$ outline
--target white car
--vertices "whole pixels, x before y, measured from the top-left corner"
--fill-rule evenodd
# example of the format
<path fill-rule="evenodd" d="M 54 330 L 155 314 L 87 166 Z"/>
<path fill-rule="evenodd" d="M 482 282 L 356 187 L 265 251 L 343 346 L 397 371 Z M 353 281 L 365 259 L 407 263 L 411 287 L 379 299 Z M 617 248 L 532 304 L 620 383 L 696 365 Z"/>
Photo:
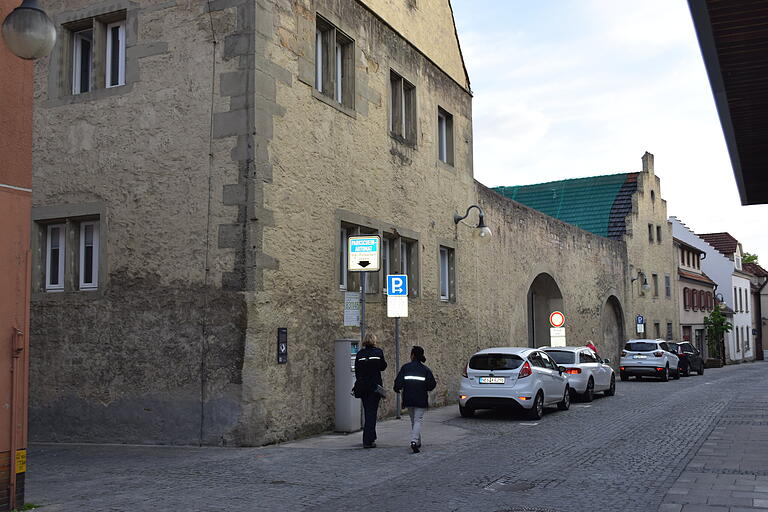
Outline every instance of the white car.
<path fill-rule="evenodd" d="M 677 355 L 672 353 L 672 349 L 665 340 L 632 339 L 627 342 L 622 352 L 619 367 L 621 380 L 626 381 L 631 376 L 635 376 L 639 379 L 645 376 L 657 377 L 664 381 L 668 381 L 671 376 L 676 379 L 680 379 L 679 360 Z"/>
<path fill-rule="evenodd" d="M 567 377 L 551 357 L 539 349 L 514 347 L 484 349 L 471 357 L 462 375 L 459 394 L 459 409 L 462 416 L 471 417 L 476 409 L 512 408 L 526 411 L 530 419 L 541 419 L 545 406 L 555 405 L 561 410 L 567 410 L 570 405 L 570 390 Z"/>
<path fill-rule="evenodd" d="M 605 396 L 613 396 L 615 392 L 615 378 L 614 371 L 609 365 L 610 359 L 603 360 L 591 349 L 583 346 L 577 347 L 570 347 L 541 347 L 545 352 L 554 359 L 557 364 L 565 367 L 565 373 L 572 393 L 578 394 L 583 401 L 592 402 L 595 392 L 603 392 Z"/>

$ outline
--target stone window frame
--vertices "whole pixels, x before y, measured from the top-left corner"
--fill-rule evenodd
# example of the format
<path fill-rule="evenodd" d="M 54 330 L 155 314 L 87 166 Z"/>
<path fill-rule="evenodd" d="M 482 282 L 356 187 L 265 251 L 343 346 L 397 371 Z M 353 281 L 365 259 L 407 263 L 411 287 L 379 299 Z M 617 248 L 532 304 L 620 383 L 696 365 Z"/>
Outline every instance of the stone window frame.
<path fill-rule="evenodd" d="M 355 43 L 354 39 L 318 11 L 315 15 L 315 35 L 313 49 L 314 76 L 312 92 L 314 97 L 352 117 L 356 117 L 355 110 Z M 332 69 L 331 73 L 323 72 Z"/>
<path fill-rule="evenodd" d="M 36 298 L 78 295 L 84 297 L 101 297 L 108 285 L 107 232 L 108 225 L 105 205 L 101 203 L 41 206 L 32 208 L 31 250 L 32 254 L 32 297 Z M 49 291 L 46 286 L 47 237 L 48 225 L 64 225 L 64 257 L 63 288 Z M 99 262 L 95 277 L 96 287 L 81 287 L 81 226 L 98 221 L 98 246 L 94 258 Z"/>
<path fill-rule="evenodd" d="M 129 93 L 139 78 L 138 58 L 143 55 L 136 55 L 133 50 L 137 43 L 138 31 L 138 21 L 140 9 L 135 0 L 104 0 L 83 8 L 56 13 L 53 17 L 58 32 L 57 42 L 49 60 L 49 67 L 47 81 L 48 98 L 44 104 L 46 107 L 100 100 Z M 73 32 L 93 28 L 93 68 L 90 91 L 77 94 L 73 94 L 73 72 L 72 68 Z M 116 23 L 122 23 L 124 27 L 123 48 L 123 81 L 122 85 L 107 87 L 106 82 L 106 63 L 107 27 Z"/>
<path fill-rule="evenodd" d="M 653 291 L 653 297 L 659 297 L 659 278 L 658 274 L 654 273 L 652 273 Z"/>
<path fill-rule="evenodd" d="M 436 275 L 438 303 L 443 305 L 452 304 L 456 304 L 458 300 L 457 285 L 457 254 L 456 245 L 454 241 L 442 239 L 437 241 L 436 254 L 437 270 Z M 442 256 L 444 249 L 447 257 L 447 274 L 448 296 L 444 297 L 442 288 L 443 280 L 443 272 L 445 269 Z"/>
<path fill-rule="evenodd" d="M 657 244 L 661 244 L 662 242 L 662 229 L 661 225 L 656 225 L 656 240 Z"/>
<path fill-rule="evenodd" d="M 651 245 L 654 241 L 654 226 L 652 223 L 648 223 L 648 235 L 649 243 L 651 243 Z"/>
<path fill-rule="evenodd" d="M 335 212 L 334 225 L 335 241 L 334 275 L 341 297 L 345 291 L 359 291 L 359 272 L 347 272 L 347 287 L 343 288 L 339 285 L 342 281 L 342 266 L 341 259 L 347 257 L 342 255 L 343 245 L 341 231 L 347 229 L 347 236 L 353 236 L 355 228 L 362 228 L 365 234 L 377 234 L 383 239 L 389 239 L 391 246 L 391 268 L 399 269 L 404 241 L 408 262 L 408 274 L 409 299 L 418 299 L 421 294 L 421 235 L 417 232 L 376 219 L 340 209 Z M 373 281 L 366 281 L 366 300 L 370 302 L 378 302 L 383 301 L 385 284 L 383 261 L 382 266 L 378 272 L 367 274 L 372 276 Z"/>
<path fill-rule="evenodd" d="M 389 83 L 389 92 L 388 127 L 390 136 L 399 142 L 413 147 L 417 145 L 418 124 L 417 91 L 414 81 L 407 78 L 400 72 L 390 68 Z"/>
<path fill-rule="evenodd" d="M 436 131 L 437 151 L 438 161 L 451 167 L 455 166 L 454 118 L 453 114 L 438 104 L 437 110 L 436 123 Z M 441 128 L 441 119 L 443 120 L 442 124 L 445 128 Z"/>
<path fill-rule="evenodd" d="M 665 292 L 665 298 L 670 299 L 671 299 L 672 293 L 671 277 L 670 274 L 665 274 L 664 278 Z"/>

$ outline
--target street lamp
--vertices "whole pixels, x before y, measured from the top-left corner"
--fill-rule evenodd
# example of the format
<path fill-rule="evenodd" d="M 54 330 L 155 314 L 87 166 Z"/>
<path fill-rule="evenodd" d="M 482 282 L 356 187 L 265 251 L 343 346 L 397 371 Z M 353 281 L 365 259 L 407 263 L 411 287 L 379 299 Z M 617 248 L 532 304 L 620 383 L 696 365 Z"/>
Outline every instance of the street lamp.
<path fill-rule="evenodd" d="M 453 218 L 456 225 L 462 220 L 468 217 L 469 213 L 473 208 L 477 208 L 479 216 L 478 225 L 477 223 L 476 229 L 473 234 L 475 238 L 482 240 L 488 240 L 492 237 L 492 232 L 488 226 L 484 223 L 484 212 L 480 206 L 476 205 L 471 205 L 467 210 L 464 216 L 455 213 Z"/>
<path fill-rule="evenodd" d="M 638 271 L 637 277 L 631 279 L 631 283 L 637 280 L 642 276 L 641 287 L 642 291 L 645 292 L 649 291 L 651 287 L 650 286 L 647 280 L 646 276 L 642 271 Z"/>
<path fill-rule="evenodd" d="M 22 59 L 31 60 L 37 59 L 48 55 L 56 42 L 56 29 L 54 24 L 45 12 L 39 6 L 37 0 L 23 0 L 20 6 L 14 9 L 6 18 L 2 25 L 2 32 L 6 43 L 11 52 Z"/>

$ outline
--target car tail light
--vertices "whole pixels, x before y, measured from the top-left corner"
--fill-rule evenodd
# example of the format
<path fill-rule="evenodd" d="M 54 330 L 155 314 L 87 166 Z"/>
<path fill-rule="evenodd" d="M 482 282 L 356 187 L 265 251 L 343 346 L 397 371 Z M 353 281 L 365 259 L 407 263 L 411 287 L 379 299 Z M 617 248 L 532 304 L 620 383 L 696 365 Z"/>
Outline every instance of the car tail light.
<path fill-rule="evenodd" d="M 466 378 L 468 378 L 468 363 L 463 370 L 462 372 L 462 376 Z"/>
<path fill-rule="evenodd" d="M 653 353 L 653 355 L 656 357 L 662 357 L 663 355 L 663 351 L 658 351 Z"/>
<path fill-rule="evenodd" d="M 531 366 L 529 362 L 525 362 L 521 369 L 520 370 L 518 376 L 518 378 L 523 378 L 532 375 L 532 371 Z"/>
<path fill-rule="evenodd" d="M 659 371 L 664 371 L 665 368 L 657 367 L 656 370 Z"/>
<path fill-rule="evenodd" d="M 580 368 L 566 368 L 565 372 L 563 373 L 570 374 L 579 374 L 582 372 Z"/>
<path fill-rule="evenodd" d="M 626 351 L 622 351 L 621 353 L 621 357 L 623 357 L 627 356 L 627 352 Z"/>
<path fill-rule="evenodd" d="M 621 371 L 624 371 L 625 368 L 623 366 L 619 368 Z"/>

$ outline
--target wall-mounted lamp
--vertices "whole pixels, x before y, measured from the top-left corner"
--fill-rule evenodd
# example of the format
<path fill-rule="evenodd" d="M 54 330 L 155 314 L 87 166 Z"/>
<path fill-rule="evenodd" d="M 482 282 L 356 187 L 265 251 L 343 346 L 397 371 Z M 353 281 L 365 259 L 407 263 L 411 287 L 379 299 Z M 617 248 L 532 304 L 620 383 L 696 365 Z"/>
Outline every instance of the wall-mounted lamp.
<path fill-rule="evenodd" d="M 464 216 L 455 213 L 453 218 L 456 225 L 462 220 L 468 217 L 468 216 L 472 208 L 477 208 L 479 216 L 479 221 L 473 234 L 476 239 L 486 240 L 490 239 L 492 235 L 490 228 L 484 223 L 484 212 L 480 206 L 476 205 L 472 205 L 468 207 Z"/>
<path fill-rule="evenodd" d="M 631 283 L 637 280 L 642 276 L 641 284 L 641 288 L 643 292 L 645 292 L 649 291 L 651 287 L 650 286 L 645 275 L 642 271 L 638 271 L 637 277 L 631 279 Z"/>
<path fill-rule="evenodd" d="M 16 8 L 7 16 L 2 25 L 2 33 L 6 43 L 11 52 L 22 59 L 31 60 L 37 59 L 48 55 L 56 42 L 56 29 L 54 24 L 45 12 L 40 8 L 37 0 L 23 0 L 20 6 Z"/>

